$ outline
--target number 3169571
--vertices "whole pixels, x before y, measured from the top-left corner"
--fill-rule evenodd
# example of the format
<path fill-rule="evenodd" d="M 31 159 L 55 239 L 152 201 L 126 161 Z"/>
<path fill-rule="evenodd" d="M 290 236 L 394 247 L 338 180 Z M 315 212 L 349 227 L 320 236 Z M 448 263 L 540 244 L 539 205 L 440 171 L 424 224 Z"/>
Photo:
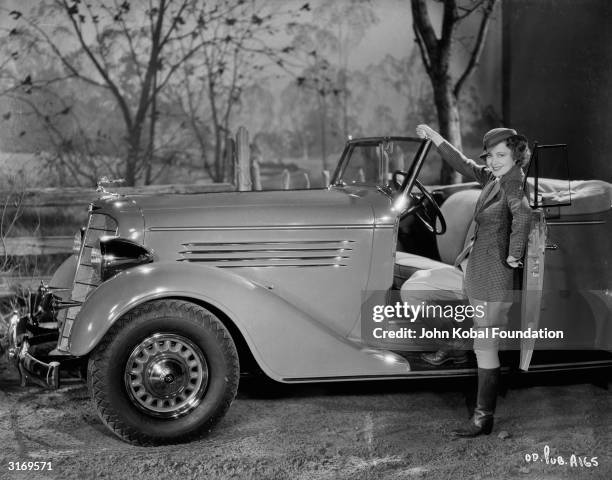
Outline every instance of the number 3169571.
<path fill-rule="evenodd" d="M 41 461 L 24 461 L 18 462 L 9 461 L 8 464 L 8 471 L 26 471 L 28 470 L 32 471 L 47 470 L 52 471 L 52 466 L 51 462 Z"/>

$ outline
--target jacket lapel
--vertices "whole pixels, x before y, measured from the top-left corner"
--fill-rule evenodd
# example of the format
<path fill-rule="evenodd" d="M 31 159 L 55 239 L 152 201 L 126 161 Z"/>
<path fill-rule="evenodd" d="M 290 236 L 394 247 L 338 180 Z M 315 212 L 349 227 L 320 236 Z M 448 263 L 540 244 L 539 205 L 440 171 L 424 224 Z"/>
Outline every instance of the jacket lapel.
<path fill-rule="evenodd" d="M 494 200 L 495 197 L 500 190 L 500 186 L 499 181 L 495 180 L 486 185 L 485 190 L 488 188 L 488 191 L 481 197 L 482 199 L 477 206 L 475 210 L 475 217 L 479 213 Z"/>
<path fill-rule="evenodd" d="M 475 211 L 475 216 L 483 210 L 493 201 L 500 190 L 502 182 L 503 184 L 511 180 L 518 180 L 523 182 L 524 177 L 521 167 L 515 164 L 510 171 L 501 177 L 491 181 L 487 184 L 483 190 L 483 192 L 489 187 L 488 192 L 483 194 L 482 201 L 477 204 Z"/>
<path fill-rule="evenodd" d="M 499 180 L 493 180 L 493 185 L 491 189 L 485 199 L 481 205 L 479 212 L 485 209 L 489 204 L 493 202 L 500 190 L 500 184 Z"/>
<path fill-rule="evenodd" d="M 487 183 L 483 189 L 483 193 L 479 199 L 475 208 L 474 214 L 467 233 L 463 249 L 456 258 L 454 265 L 455 267 L 459 267 L 462 261 L 466 259 L 470 255 L 474 242 L 478 228 L 475 220 L 477 215 L 488 205 L 488 203 L 494 199 L 500 189 L 499 181 L 493 180 Z"/>

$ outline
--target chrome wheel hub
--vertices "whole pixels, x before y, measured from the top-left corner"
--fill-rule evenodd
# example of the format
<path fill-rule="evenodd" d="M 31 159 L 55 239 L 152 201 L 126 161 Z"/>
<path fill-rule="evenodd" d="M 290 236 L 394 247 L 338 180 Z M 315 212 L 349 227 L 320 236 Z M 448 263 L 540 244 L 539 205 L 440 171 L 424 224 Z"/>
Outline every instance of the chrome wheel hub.
<path fill-rule="evenodd" d="M 208 367 L 202 350 L 184 336 L 160 333 L 147 338 L 134 348 L 126 363 L 125 374 L 125 382 L 127 391 L 134 404 L 143 411 L 154 416 L 167 418 L 185 415 L 198 406 L 201 401 L 208 382 Z"/>

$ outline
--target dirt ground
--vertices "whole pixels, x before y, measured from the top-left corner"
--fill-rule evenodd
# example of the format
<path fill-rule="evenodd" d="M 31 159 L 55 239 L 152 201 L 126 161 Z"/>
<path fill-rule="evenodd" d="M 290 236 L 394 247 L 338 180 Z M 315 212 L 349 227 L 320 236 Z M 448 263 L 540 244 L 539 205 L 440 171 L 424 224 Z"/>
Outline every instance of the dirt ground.
<path fill-rule="evenodd" d="M 414 478 L 451 479 L 523 478 L 528 479 L 612 479 L 612 391 L 601 387 L 601 378 L 583 375 L 543 377 L 513 380 L 506 396 L 500 399 L 496 426 L 492 435 L 473 439 L 450 440 L 448 430 L 460 423 L 467 415 L 464 392 L 469 381 L 453 380 L 353 383 L 271 387 L 252 380 L 242 382 L 239 394 L 226 417 L 205 439 L 187 444 L 152 448 L 136 447 L 123 443 L 106 429 L 93 411 L 84 384 L 68 385 L 54 393 L 31 386 L 21 389 L 16 377 L 2 359 L 0 367 L 0 479 L 7 479 L 260 479 L 410 479 Z M 51 461 L 52 471 L 10 472 L 10 461 Z M 590 468 L 580 465 L 578 457 L 598 457 Z M 526 455 L 538 454 L 537 461 L 528 461 Z M 561 455 L 566 465 L 552 464 Z"/>

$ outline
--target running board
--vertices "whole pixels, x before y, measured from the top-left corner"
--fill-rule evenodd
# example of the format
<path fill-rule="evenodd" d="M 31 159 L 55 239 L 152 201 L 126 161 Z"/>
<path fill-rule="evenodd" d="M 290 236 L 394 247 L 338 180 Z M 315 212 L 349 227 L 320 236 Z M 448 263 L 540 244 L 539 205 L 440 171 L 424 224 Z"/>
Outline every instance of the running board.
<path fill-rule="evenodd" d="M 447 378 L 469 376 L 476 374 L 478 368 L 464 368 L 466 369 L 438 370 L 430 370 L 412 371 L 406 374 L 398 374 L 378 376 L 363 375 L 351 376 L 320 377 L 288 378 L 281 379 L 281 382 L 288 383 L 299 383 L 359 381 L 399 380 L 421 378 Z M 562 371 L 585 370 L 608 367 L 612 368 L 612 360 L 603 360 L 601 361 L 594 361 L 569 363 L 546 364 L 542 365 L 534 364 L 530 366 L 529 371 L 520 371 L 521 375 L 538 372 L 551 372 Z M 517 371 L 507 366 L 501 366 L 501 374 Z"/>

